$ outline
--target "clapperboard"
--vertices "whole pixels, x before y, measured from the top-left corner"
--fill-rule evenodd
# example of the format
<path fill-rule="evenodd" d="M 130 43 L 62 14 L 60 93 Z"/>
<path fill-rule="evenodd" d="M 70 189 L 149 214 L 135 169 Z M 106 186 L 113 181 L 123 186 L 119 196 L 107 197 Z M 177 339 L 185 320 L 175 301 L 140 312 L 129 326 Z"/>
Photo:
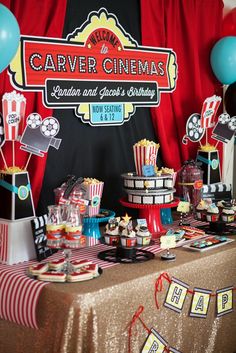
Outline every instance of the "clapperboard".
<path fill-rule="evenodd" d="M 213 184 L 205 185 L 204 183 L 202 190 L 202 198 L 204 199 L 211 198 L 213 202 L 224 200 L 231 200 L 232 198 L 232 189 L 231 185 L 229 185 L 222 183 L 216 183 L 218 184 Z"/>
<path fill-rule="evenodd" d="M 41 261 L 45 259 L 57 251 L 56 249 L 52 249 L 48 247 L 47 248 L 46 227 L 47 220 L 47 216 L 45 213 L 45 215 L 38 217 L 37 217 L 31 221 L 32 228 L 33 232 L 34 242 L 38 261 Z"/>

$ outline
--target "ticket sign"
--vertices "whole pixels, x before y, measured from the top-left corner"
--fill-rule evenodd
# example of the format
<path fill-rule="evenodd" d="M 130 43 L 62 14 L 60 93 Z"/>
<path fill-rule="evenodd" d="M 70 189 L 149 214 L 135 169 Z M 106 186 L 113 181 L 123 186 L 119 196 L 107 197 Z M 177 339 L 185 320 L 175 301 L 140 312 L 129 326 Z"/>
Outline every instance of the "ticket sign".
<path fill-rule="evenodd" d="M 120 125 L 134 114 L 136 106 L 159 106 L 161 93 L 167 93 L 175 90 L 177 77 L 176 53 L 171 49 L 165 48 L 156 48 L 139 46 L 137 42 L 125 31 L 114 14 L 109 13 L 104 7 L 98 11 L 94 11 L 89 14 L 87 20 L 64 39 L 25 36 L 21 36 L 18 52 L 11 64 L 9 70 L 12 83 L 17 89 L 43 92 L 43 99 L 46 107 L 59 108 L 75 108 L 75 113 L 82 121 L 94 126 L 101 125 Z"/>
<path fill-rule="evenodd" d="M 189 286 L 185 283 L 173 277 L 170 286 L 169 286 L 164 305 L 165 306 L 179 313 L 180 313 L 183 307 Z"/>
<path fill-rule="evenodd" d="M 190 316 L 195 317 L 206 318 L 209 306 L 210 300 L 210 295 L 212 291 L 204 289 L 194 288 L 194 292 L 192 300 L 190 312 Z"/>
<path fill-rule="evenodd" d="M 233 311 L 233 287 L 228 287 L 216 291 L 217 296 L 216 297 L 216 305 L 217 315 L 218 317 L 221 316 L 225 315 Z"/>

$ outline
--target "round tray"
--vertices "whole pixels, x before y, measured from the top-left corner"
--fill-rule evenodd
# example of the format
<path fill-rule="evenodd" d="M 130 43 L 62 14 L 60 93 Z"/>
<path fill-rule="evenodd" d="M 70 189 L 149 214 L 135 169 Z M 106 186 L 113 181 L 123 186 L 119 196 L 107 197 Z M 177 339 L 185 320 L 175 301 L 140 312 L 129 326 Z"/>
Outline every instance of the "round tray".
<path fill-rule="evenodd" d="M 109 214 L 107 217 L 85 217 L 83 220 L 83 234 L 89 237 L 93 237 L 95 239 L 100 239 L 101 237 L 100 229 L 99 228 L 99 224 L 104 222 L 108 222 L 109 219 L 113 217 L 115 217 L 115 212 L 110 210 L 102 209 L 101 208 L 100 212 L 106 211 L 110 213 Z"/>
<path fill-rule="evenodd" d="M 135 247 L 131 248 L 119 247 L 115 248 L 109 249 L 108 250 L 98 253 L 98 258 L 105 261 L 117 263 L 138 263 L 148 261 L 154 258 L 154 254 L 148 251 L 136 248 Z"/>

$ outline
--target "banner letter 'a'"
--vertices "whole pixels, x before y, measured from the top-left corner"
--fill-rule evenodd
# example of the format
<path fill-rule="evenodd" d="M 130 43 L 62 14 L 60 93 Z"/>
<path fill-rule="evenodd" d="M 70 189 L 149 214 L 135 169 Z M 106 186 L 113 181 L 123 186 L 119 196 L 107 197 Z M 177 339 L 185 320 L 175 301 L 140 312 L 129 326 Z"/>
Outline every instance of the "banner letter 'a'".
<path fill-rule="evenodd" d="M 217 296 L 216 297 L 216 307 L 217 317 L 225 315 L 233 311 L 233 286 L 221 289 L 220 289 L 216 291 Z"/>
<path fill-rule="evenodd" d="M 210 300 L 210 295 L 212 291 L 206 289 L 194 288 L 194 292 L 191 305 L 190 316 L 193 317 L 206 318 L 209 306 Z"/>
<path fill-rule="evenodd" d="M 180 313 L 183 307 L 189 286 L 185 283 L 173 277 L 166 296 L 164 306 L 165 306 L 179 313 Z"/>

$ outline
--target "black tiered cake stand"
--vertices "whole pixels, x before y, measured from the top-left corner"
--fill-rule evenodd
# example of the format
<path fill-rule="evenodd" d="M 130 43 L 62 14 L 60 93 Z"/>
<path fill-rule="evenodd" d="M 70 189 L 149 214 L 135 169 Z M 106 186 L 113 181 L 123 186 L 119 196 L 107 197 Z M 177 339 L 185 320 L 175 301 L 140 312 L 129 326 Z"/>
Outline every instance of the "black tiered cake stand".
<path fill-rule="evenodd" d="M 137 247 L 123 247 L 119 245 L 115 248 L 109 249 L 98 253 L 98 258 L 109 262 L 120 263 L 138 263 L 148 261 L 154 258 L 154 254 L 148 251 L 141 249 Z"/>

